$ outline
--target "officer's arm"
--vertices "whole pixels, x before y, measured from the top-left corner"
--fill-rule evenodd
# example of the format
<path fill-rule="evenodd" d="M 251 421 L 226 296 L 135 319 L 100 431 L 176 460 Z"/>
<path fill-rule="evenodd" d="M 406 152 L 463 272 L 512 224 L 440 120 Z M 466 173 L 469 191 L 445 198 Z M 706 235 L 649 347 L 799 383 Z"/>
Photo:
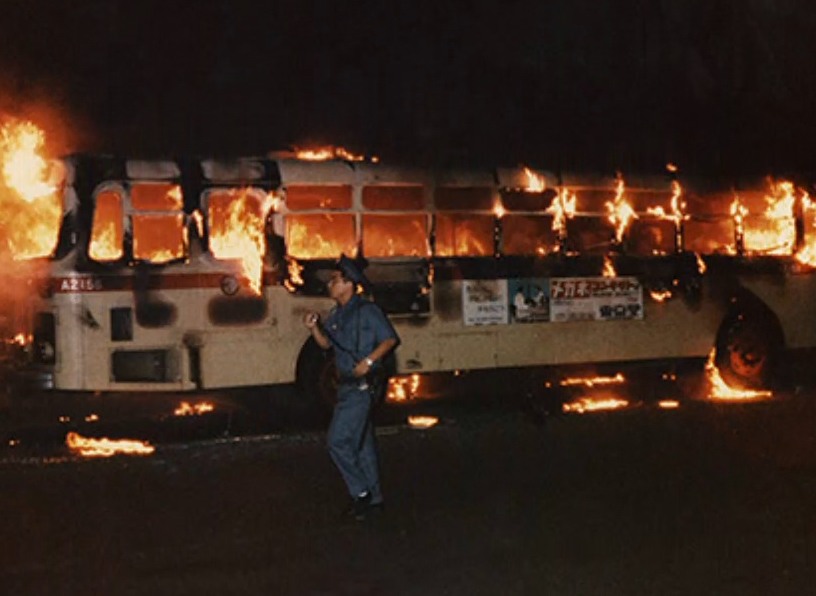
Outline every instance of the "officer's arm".
<path fill-rule="evenodd" d="M 368 355 L 368 359 L 374 362 L 378 362 L 397 345 L 398 341 L 397 339 L 392 337 L 384 340 Z"/>
<path fill-rule="evenodd" d="M 375 336 L 379 342 L 372 352 L 366 357 L 374 362 L 378 362 L 400 343 L 399 337 L 388 319 L 379 307 L 374 306 L 370 308 L 375 330 Z"/>

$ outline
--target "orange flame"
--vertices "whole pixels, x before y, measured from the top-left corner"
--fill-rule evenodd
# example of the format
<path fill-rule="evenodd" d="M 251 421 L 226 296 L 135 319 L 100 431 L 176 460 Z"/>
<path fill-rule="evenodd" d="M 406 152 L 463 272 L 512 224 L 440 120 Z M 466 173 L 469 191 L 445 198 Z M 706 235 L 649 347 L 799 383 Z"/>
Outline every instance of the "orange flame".
<path fill-rule="evenodd" d="M 74 432 L 69 432 L 66 437 L 66 444 L 70 450 L 84 457 L 110 457 L 118 453 L 141 455 L 147 455 L 151 454 L 155 451 L 154 447 L 145 442 L 134 440 L 113 440 L 106 438 L 97 439 L 91 438 L 86 438 Z"/>
<path fill-rule="evenodd" d="M 698 271 L 701 275 L 705 274 L 705 273 L 707 269 L 706 265 L 700 254 L 695 253 L 695 255 L 697 263 Z"/>
<path fill-rule="evenodd" d="M 174 410 L 174 416 L 181 416 L 200 415 L 214 411 L 214 404 L 207 402 L 203 402 L 192 405 L 188 402 L 184 401 Z"/>
<path fill-rule="evenodd" d="M 708 397 L 710 400 L 721 401 L 753 401 L 767 399 L 773 396 L 772 391 L 762 390 L 744 390 L 732 388 L 724 381 L 719 370 L 716 365 L 715 360 L 716 350 L 712 349 L 705 367 L 706 375 L 710 385 L 710 389 Z"/>
<path fill-rule="evenodd" d="M 342 253 L 352 256 L 356 255 L 356 247 L 352 244 L 353 240 L 345 236 L 339 226 L 331 227 L 324 227 L 319 231 L 303 222 L 290 218 L 287 224 L 287 241 L 289 254 L 303 259 L 318 258 L 333 258 Z M 326 214 L 328 220 L 332 220 L 332 215 Z M 335 234 L 334 238 L 329 234 Z"/>
<path fill-rule="evenodd" d="M 668 299 L 672 297 L 672 292 L 668 290 L 656 291 L 654 290 L 650 292 L 650 297 L 655 301 L 661 303 L 665 302 Z"/>
<path fill-rule="evenodd" d="M 32 122 L 15 122 L 6 123 L 0 131 L 0 165 L 2 177 L 0 184 L 0 207 L 6 212 L 5 231 L 7 245 L 14 259 L 24 259 L 49 256 L 55 248 L 62 215 L 61 188 L 64 181 L 64 169 L 56 162 L 50 162 L 44 157 L 45 133 Z"/>
<path fill-rule="evenodd" d="M 562 404 L 562 411 L 565 413 L 575 412 L 581 414 L 589 412 L 615 410 L 624 408 L 628 406 L 629 402 L 623 399 L 612 397 L 597 398 L 587 397 L 583 397 L 573 402 Z"/>
<path fill-rule="evenodd" d="M 675 400 L 662 400 L 658 402 L 658 407 L 662 409 L 676 409 L 680 407 L 680 403 Z"/>
<path fill-rule="evenodd" d="M 543 176 L 542 177 L 525 166 L 524 172 L 527 182 L 526 189 L 525 187 L 526 192 L 537 193 L 542 193 L 546 188 L 546 182 Z"/>
<path fill-rule="evenodd" d="M 408 377 L 390 378 L 386 400 L 396 402 L 403 402 L 416 397 L 420 384 L 420 375 L 415 373 Z"/>
<path fill-rule="evenodd" d="M 409 425 L 413 428 L 421 429 L 425 429 L 430 428 L 434 426 L 439 422 L 438 418 L 429 416 L 409 416 L 408 421 Z"/>
<path fill-rule="evenodd" d="M 560 385 L 565 387 L 572 386 L 584 386 L 590 388 L 598 386 L 617 384 L 623 384 L 626 379 L 621 373 L 617 373 L 615 376 L 611 377 L 598 376 L 594 377 L 572 377 L 565 379 L 560 382 Z"/>
<path fill-rule="evenodd" d="M 604 256 L 604 265 L 602 275 L 604 277 L 616 277 L 617 275 L 616 271 L 612 262 L 608 256 Z"/>
<path fill-rule="evenodd" d="M 608 220 L 615 228 L 616 240 L 620 243 L 626 230 L 632 219 L 637 219 L 638 217 L 634 210 L 625 198 L 625 184 L 623 178 L 619 177 L 617 181 L 616 196 L 614 200 L 605 203 L 608 214 Z"/>
<path fill-rule="evenodd" d="M 235 259 L 240 261 L 243 275 L 248 279 L 250 291 L 258 296 L 261 292 L 263 264 L 266 247 L 264 229 L 265 219 L 270 209 L 276 204 L 274 195 L 268 194 L 264 199 L 259 201 L 257 196 L 246 190 L 220 193 L 212 198 L 226 197 L 226 210 L 221 206 L 217 213 L 211 210 L 210 216 L 211 220 L 210 249 L 215 257 L 221 259 Z"/>
<path fill-rule="evenodd" d="M 364 155 L 358 155 L 351 152 L 342 147 L 326 146 L 317 148 L 305 149 L 296 150 L 296 157 L 301 160 L 310 161 L 324 161 L 334 159 L 341 159 L 347 161 L 365 161 Z M 372 157 L 371 161 L 375 163 L 379 161 L 377 157 Z"/>
<path fill-rule="evenodd" d="M 767 220 L 764 226 L 758 229 L 751 227 L 744 231 L 744 244 L 747 251 L 772 255 L 791 255 L 796 241 L 796 227 L 794 211 L 796 200 L 795 188 L 792 182 L 784 181 L 777 183 L 770 181 L 770 192 L 764 197 L 767 205 L 763 215 Z"/>
<path fill-rule="evenodd" d="M 577 210 L 577 196 L 566 188 L 562 188 L 545 212 L 553 215 L 552 230 L 558 233 L 560 239 L 566 237 L 567 227 L 567 220 L 573 217 Z"/>

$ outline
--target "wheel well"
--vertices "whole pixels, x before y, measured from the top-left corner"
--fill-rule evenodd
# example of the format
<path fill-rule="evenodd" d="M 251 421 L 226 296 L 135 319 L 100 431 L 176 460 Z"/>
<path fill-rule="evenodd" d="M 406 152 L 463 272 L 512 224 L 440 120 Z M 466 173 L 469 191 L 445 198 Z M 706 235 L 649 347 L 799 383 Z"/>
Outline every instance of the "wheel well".
<path fill-rule="evenodd" d="M 780 320 L 774 311 L 760 298 L 742 286 L 731 298 L 731 304 L 719 327 L 716 338 L 716 345 L 720 345 L 726 335 L 734 324 L 744 321 L 751 325 L 757 325 L 765 331 L 769 340 L 776 349 L 783 349 L 785 345 L 784 334 Z"/>

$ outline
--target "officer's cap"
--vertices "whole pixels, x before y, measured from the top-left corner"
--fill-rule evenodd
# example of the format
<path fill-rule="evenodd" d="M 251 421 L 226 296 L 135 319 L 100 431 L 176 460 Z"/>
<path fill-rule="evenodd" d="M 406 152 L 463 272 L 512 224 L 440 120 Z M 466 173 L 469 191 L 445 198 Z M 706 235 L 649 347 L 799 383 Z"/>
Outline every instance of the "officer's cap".
<path fill-rule="evenodd" d="M 364 274 L 363 270 L 368 264 L 366 260 L 360 258 L 353 260 L 348 257 L 343 253 L 336 264 L 336 269 L 342 273 L 345 278 L 363 287 L 365 291 L 369 290 L 371 286 L 370 282 Z"/>

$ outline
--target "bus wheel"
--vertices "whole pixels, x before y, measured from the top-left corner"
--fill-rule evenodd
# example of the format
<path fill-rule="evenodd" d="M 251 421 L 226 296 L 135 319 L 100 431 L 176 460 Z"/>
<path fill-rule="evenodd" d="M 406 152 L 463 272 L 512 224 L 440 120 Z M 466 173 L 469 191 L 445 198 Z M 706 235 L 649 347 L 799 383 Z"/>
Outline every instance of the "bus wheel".
<path fill-rule="evenodd" d="M 302 401 L 320 414 L 330 412 L 336 401 L 337 377 L 334 359 L 332 352 L 322 350 L 313 339 L 309 338 L 302 349 L 297 362 L 296 379 L 298 391 Z"/>
<path fill-rule="evenodd" d="M 732 387 L 747 389 L 767 389 L 772 382 L 781 346 L 777 333 L 759 324 L 736 320 L 722 330 L 718 337 L 716 348 L 715 362 L 725 382 Z"/>

